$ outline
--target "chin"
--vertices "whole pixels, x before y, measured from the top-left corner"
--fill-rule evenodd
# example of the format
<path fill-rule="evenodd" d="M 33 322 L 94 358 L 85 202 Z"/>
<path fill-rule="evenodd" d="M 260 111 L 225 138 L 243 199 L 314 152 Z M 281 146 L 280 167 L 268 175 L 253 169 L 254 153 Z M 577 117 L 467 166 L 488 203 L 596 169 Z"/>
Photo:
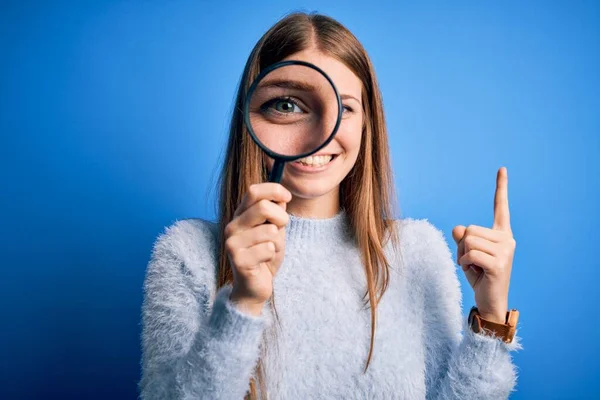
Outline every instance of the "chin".
<path fill-rule="evenodd" d="M 339 186 L 327 180 L 295 179 L 286 180 L 285 177 L 282 181 L 282 185 L 286 187 L 292 194 L 295 197 L 303 199 L 315 199 L 326 195 L 335 190 L 339 190 Z"/>

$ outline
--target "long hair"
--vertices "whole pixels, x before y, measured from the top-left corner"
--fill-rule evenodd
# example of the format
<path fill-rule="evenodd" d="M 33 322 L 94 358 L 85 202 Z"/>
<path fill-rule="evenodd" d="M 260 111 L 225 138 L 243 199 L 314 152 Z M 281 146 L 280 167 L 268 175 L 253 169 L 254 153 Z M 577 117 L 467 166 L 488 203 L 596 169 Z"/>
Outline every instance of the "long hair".
<path fill-rule="evenodd" d="M 268 30 L 258 42 L 249 56 L 239 85 L 229 131 L 229 136 L 224 163 L 220 178 L 220 242 L 217 287 L 233 282 L 233 275 L 224 246 L 224 228 L 232 219 L 235 211 L 250 185 L 267 181 L 267 169 L 261 151 L 248 135 L 243 122 L 242 107 L 245 95 L 254 78 L 268 66 L 312 46 L 345 64 L 362 81 L 362 90 L 364 121 L 361 146 L 356 163 L 340 185 L 340 205 L 346 211 L 357 246 L 360 252 L 366 276 L 367 286 L 363 299 L 365 307 L 370 304 L 371 314 L 371 330 L 370 349 L 364 371 L 368 369 L 373 352 L 377 312 L 377 305 L 389 285 L 390 265 L 383 248 L 388 239 L 397 244 L 398 238 L 394 222 L 396 204 L 382 101 L 372 64 L 365 50 L 355 36 L 346 28 L 334 19 L 323 15 L 299 13 L 288 14 Z M 255 400 L 258 396 L 257 381 L 264 399 L 266 395 L 261 356 L 256 369 L 256 378 L 251 379 L 247 399 Z M 269 303 L 277 316 L 274 295 Z"/>

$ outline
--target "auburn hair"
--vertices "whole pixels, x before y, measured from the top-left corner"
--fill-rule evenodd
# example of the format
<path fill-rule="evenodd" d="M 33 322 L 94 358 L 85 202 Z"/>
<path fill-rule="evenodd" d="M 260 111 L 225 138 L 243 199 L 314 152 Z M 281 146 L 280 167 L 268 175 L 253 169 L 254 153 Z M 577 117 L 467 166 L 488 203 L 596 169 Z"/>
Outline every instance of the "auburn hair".
<path fill-rule="evenodd" d="M 321 14 L 296 12 L 287 15 L 270 28 L 258 41 L 247 60 L 238 89 L 229 130 L 229 135 L 224 162 L 219 181 L 220 192 L 219 207 L 220 232 L 217 287 L 233 283 L 233 275 L 224 246 L 224 227 L 232 220 L 235 211 L 251 184 L 268 181 L 267 170 L 262 152 L 252 140 L 244 125 L 242 110 L 245 94 L 252 82 L 263 69 L 298 52 L 313 47 L 345 64 L 362 82 L 362 91 L 364 122 L 360 151 L 356 163 L 340 185 L 340 205 L 346 212 L 356 244 L 360 251 L 366 276 L 367 286 L 363 299 L 365 307 L 370 304 L 371 314 L 371 330 L 370 349 L 364 371 L 368 369 L 373 351 L 378 303 L 389 285 L 390 265 L 384 251 L 385 241 L 390 240 L 396 245 L 398 239 L 395 222 L 396 203 L 382 99 L 372 64 L 364 48 L 353 34 L 338 21 Z M 256 375 L 249 383 L 249 391 L 245 399 L 257 400 L 260 391 L 261 397 L 266 399 L 265 380 L 261 357 L 256 368 Z M 273 313 L 277 316 L 273 294 L 270 303 Z M 262 345 L 267 346 L 266 335 Z"/>

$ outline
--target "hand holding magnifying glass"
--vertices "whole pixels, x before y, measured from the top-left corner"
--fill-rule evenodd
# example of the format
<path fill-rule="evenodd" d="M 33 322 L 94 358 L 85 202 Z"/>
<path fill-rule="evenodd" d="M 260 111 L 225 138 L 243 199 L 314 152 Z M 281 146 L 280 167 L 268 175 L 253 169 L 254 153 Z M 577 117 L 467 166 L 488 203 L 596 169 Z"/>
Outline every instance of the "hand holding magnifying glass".
<path fill-rule="evenodd" d="M 341 99 L 331 79 L 320 69 L 312 64 L 301 61 L 284 61 L 268 67 L 257 77 L 248 90 L 244 105 L 244 119 L 249 133 L 258 146 L 274 161 L 268 183 L 253 185 L 245 195 L 235 214 L 234 219 L 225 227 L 225 246 L 231 263 L 234 276 L 234 284 L 230 298 L 244 311 L 258 316 L 273 290 L 273 280 L 283 260 L 285 244 L 285 227 L 289 219 L 285 206 L 291 199 L 291 193 L 280 185 L 285 164 L 312 155 L 324 147 L 332 140 L 340 125 L 342 113 Z"/>

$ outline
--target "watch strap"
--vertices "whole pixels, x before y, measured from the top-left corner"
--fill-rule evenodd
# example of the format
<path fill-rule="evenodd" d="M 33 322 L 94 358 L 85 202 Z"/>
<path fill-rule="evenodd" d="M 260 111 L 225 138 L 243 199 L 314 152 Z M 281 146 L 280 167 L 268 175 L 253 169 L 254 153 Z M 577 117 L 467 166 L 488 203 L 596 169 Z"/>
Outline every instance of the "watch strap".
<path fill-rule="evenodd" d="M 505 323 L 503 324 L 487 320 L 481 317 L 477 308 L 473 306 L 469 314 L 469 325 L 475 333 L 482 333 L 496 336 L 506 343 L 510 343 L 512 342 L 516 332 L 516 328 L 519 316 L 519 311 L 515 309 L 507 311 Z"/>

